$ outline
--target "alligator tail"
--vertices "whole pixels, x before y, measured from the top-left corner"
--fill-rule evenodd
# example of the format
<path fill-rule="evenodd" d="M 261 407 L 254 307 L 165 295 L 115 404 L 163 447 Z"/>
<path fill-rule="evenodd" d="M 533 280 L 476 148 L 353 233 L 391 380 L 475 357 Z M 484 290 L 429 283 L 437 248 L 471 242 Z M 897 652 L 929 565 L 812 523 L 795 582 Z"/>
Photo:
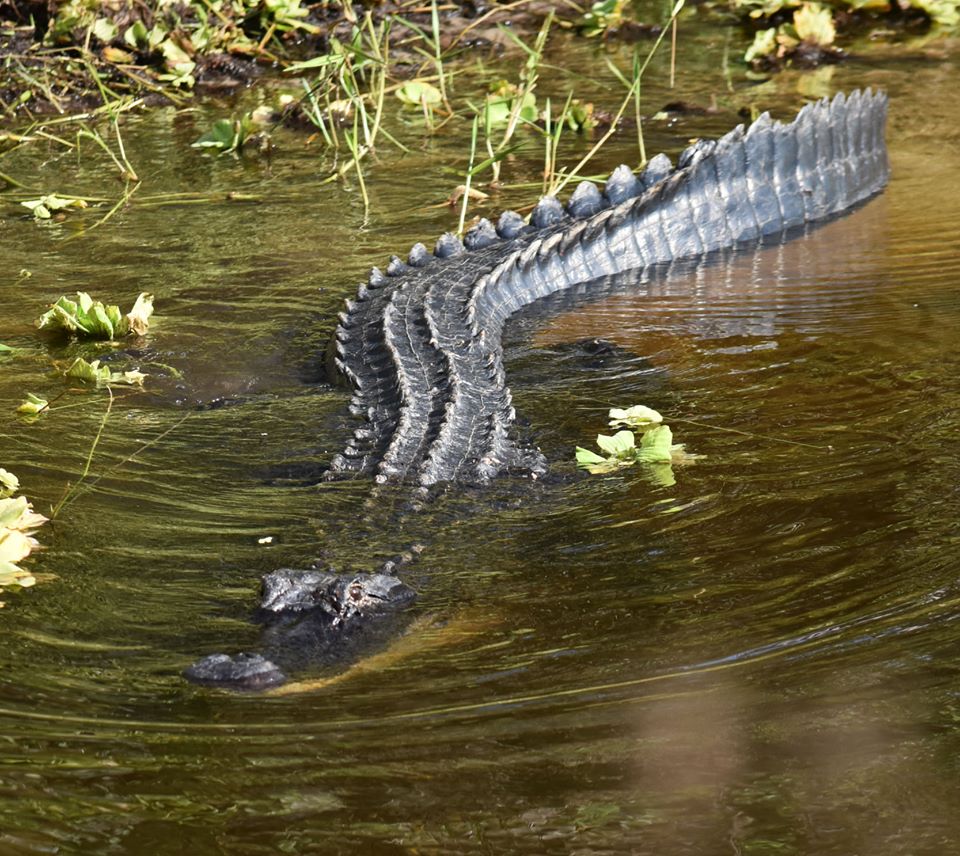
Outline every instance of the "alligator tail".
<path fill-rule="evenodd" d="M 789 125 L 774 121 L 765 112 L 747 130 L 741 125 L 717 141 L 700 141 L 683 151 L 675 168 L 660 154 L 637 176 L 623 166 L 613 172 L 603 193 L 587 181 L 580 184 L 565 208 L 553 197 L 542 198 L 526 225 L 514 212 L 506 212 L 495 227 L 484 219 L 460 241 L 450 234 L 440 239 L 433 255 L 418 243 L 405 262 L 394 256 L 384 274 L 375 269 L 347 309 L 336 332 L 337 364 L 355 387 L 350 410 L 365 420 L 346 447 L 332 462 L 328 477 L 372 473 L 378 481 L 413 480 L 423 485 L 456 480 L 484 481 L 509 468 L 537 474 L 546 466 L 538 452 L 519 447 L 510 432 L 515 416 L 502 362 L 501 334 L 504 322 L 521 307 L 550 294 L 599 277 L 691 257 L 757 240 L 839 214 L 879 193 L 890 176 L 884 139 L 887 95 L 868 90 L 806 105 Z"/>

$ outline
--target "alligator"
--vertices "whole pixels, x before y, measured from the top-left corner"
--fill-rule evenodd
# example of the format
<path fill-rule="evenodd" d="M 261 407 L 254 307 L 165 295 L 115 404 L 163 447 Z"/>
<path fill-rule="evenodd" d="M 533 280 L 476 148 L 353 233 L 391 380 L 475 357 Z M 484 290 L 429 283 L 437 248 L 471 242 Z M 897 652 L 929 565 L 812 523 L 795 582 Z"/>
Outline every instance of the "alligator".
<path fill-rule="evenodd" d="M 329 357 L 353 388 L 349 411 L 362 419 L 343 451 L 334 457 L 324 479 L 367 477 L 377 482 L 409 482 L 423 490 L 442 482 L 484 483 L 506 471 L 539 478 L 548 468 L 541 452 L 522 443 L 513 428 L 516 416 L 504 373 L 501 336 L 506 319 L 531 302 L 626 271 L 648 269 L 741 246 L 785 237 L 806 224 L 827 220 L 869 200 L 884 188 L 890 175 L 884 138 L 887 95 L 867 89 L 805 105 L 791 123 L 777 122 L 765 112 L 747 128 L 741 125 L 716 141 L 699 140 L 682 152 L 675 168 L 664 154 L 655 156 L 639 174 L 622 165 L 613 171 L 602 192 L 592 182 L 580 182 L 565 207 L 553 196 L 542 197 L 527 221 L 514 211 L 503 212 L 495 225 L 483 218 L 460 239 L 450 232 L 440 237 L 432 253 L 418 242 L 404 261 L 394 255 L 383 272 L 375 268 L 339 317 Z M 282 673 L 258 655 L 214 655 L 193 666 L 193 679 L 244 687 L 269 686 L 283 680 Z M 342 628 L 363 619 L 364 608 L 342 611 L 342 600 L 328 593 L 363 584 L 335 576 L 319 583 L 322 604 L 312 610 L 320 621 Z M 299 611 L 318 581 L 296 578 L 309 593 L 294 596 Z M 271 583 L 265 582 L 263 608 L 270 609 Z M 389 597 L 360 599 L 380 606 L 394 602 Z M 410 600 L 400 588 L 392 588 L 400 606 Z M 376 590 L 383 582 L 371 577 L 366 584 Z"/>
<path fill-rule="evenodd" d="M 185 676 L 194 682 L 248 690 L 265 690 L 285 683 L 287 678 L 277 659 L 299 662 L 333 661 L 346 662 L 352 659 L 356 649 L 367 649 L 396 634 L 401 608 L 414 600 L 415 592 L 394 576 L 382 573 L 351 575 L 319 570 L 280 569 L 262 577 L 261 603 L 254 618 L 266 626 L 265 647 L 272 658 L 257 654 L 241 653 L 235 656 L 215 654 L 202 658 L 185 671 Z"/>

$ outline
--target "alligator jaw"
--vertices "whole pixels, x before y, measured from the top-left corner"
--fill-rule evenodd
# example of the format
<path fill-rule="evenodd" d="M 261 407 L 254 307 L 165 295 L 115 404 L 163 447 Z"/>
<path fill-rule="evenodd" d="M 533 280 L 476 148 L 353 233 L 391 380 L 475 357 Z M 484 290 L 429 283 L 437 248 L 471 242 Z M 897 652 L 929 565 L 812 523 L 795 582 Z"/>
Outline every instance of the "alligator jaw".
<path fill-rule="evenodd" d="M 333 459 L 326 478 L 372 475 L 377 481 L 412 481 L 425 486 L 444 481 L 485 481 L 511 468 L 539 475 L 546 467 L 540 453 L 518 445 L 512 431 L 515 414 L 504 374 L 501 332 L 507 318 L 526 304 L 560 290 L 604 276 L 694 256 L 775 235 L 802 224 L 833 216 L 873 196 L 885 186 L 889 173 L 884 138 L 887 97 L 869 90 L 807 105 L 790 124 L 780 124 L 764 113 L 746 130 L 741 125 L 716 142 L 699 141 L 681 154 L 676 169 L 660 154 L 637 176 L 623 166 L 614 171 L 602 194 L 588 182 L 580 185 L 565 210 L 554 198 L 543 198 L 525 226 L 517 214 L 506 212 L 495 227 L 483 220 L 460 242 L 450 234 L 439 240 L 433 257 L 417 244 L 405 263 L 394 256 L 385 275 L 376 269 L 347 307 L 336 332 L 336 363 L 354 388 L 350 411 L 364 420 L 340 455 Z"/>

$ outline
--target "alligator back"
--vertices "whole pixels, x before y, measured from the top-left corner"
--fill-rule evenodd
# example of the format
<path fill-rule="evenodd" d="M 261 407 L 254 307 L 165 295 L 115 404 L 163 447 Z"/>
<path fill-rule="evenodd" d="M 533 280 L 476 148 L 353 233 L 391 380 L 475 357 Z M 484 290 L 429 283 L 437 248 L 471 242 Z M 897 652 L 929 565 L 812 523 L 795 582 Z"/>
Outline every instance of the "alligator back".
<path fill-rule="evenodd" d="M 761 239 L 838 214 L 870 198 L 884 187 L 890 175 L 884 143 L 887 96 L 867 90 L 806 105 L 790 124 L 775 122 L 765 112 L 747 129 L 740 125 L 718 141 L 700 141 L 682 152 L 675 169 L 664 155 L 658 155 L 636 176 L 623 166 L 612 173 L 603 193 L 587 181 L 579 185 L 564 209 L 554 197 L 543 197 L 526 223 L 514 212 L 504 212 L 496 227 L 482 219 L 462 241 L 444 234 L 431 255 L 421 243 L 414 246 L 406 263 L 394 256 L 384 274 L 375 268 L 341 317 L 336 333 L 336 364 L 354 387 L 350 411 L 364 420 L 342 452 L 333 459 L 327 477 L 372 474 L 377 481 L 408 480 L 425 485 L 454 480 L 484 481 L 507 469 L 539 474 L 546 468 L 539 451 L 521 448 L 510 432 L 515 416 L 503 369 L 501 335 L 504 322 L 520 308 L 549 294 L 604 276 L 694 256 Z"/>

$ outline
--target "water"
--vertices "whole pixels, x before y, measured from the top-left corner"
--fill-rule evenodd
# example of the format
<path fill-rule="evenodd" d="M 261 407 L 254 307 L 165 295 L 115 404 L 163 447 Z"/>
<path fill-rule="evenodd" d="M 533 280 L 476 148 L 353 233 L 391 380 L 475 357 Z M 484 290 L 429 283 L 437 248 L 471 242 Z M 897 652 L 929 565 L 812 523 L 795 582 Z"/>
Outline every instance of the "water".
<path fill-rule="evenodd" d="M 509 332 L 507 370 L 526 429 L 552 462 L 551 479 L 450 492 L 414 513 L 402 488 L 372 494 L 369 483 L 312 487 L 317 474 L 350 432 L 343 391 L 318 383 L 333 316 L 367 266 L 451 226 L 443 201 L 465 161 L 462 139 L 442 134 L 404 155 L 386 149 L 368 179 L 372 202 L 367 225 L 356 185 L 320 184 L 327 162 L 291 133 L 269 163 L 206 158 L 187 147 L 221 106 L 181 115 L 160 110 L 126 124 L 128 151 L 149 193 L 245 191 L 261 201 L 128 208 L 95 230 L 74 237 L 71 222 L 94 223 L 96 213 L 41 227 L 7 208 L 0 224 L 0 341 L 23 350 L 0 367 L 3 460 L 42 512 L 58 501 L 81 474 L 108 403 L 105 394 L 68 395 L 30 426 L 8 416 L 26 392 L 60 393 L 49 366 L 111 349 L 41 341 L 29 323 L 59 294 L 81 288 L 127 305 L 141 289 L 157 294 L 157 319 L 143 349 L 110 358 L 151 373 L 145 393 L 118 392 L 87 477 L 40 536 L 47 549 L 30 564 L 42 579 L 30 592 L 5 594 L 0 702 L 0 853 L 517 853 L 824 854 L 951 853 L 960 837 L 958 778 L 960 604 L 958 324 L 960 135 L 941 94 L 959 81 L 950 61 L 845 66 L 810 76 L 788 73 L 756 90 L 720 72 L 726 34 L 707 25 L 688 34 L 677 92 L 651 81 L 647 103 L 718 98 L 721 113 L 650 125 L 648 146 L 676 153 L 690 136 L 722 133 L 754 101 L 789 117 L 811 89 L 878 85 L 890 92 L 892 183 L 885 194 L 853 214 L 786 243 L 679 269 L 589 302 L 558 302 L 524 313 Z M 257 648 L 260 631 L 249 621 L 260 573 L 321 558 L 341 569 L 366 569 L 416 542 L 427 549 L 405 576 L 418 590 L 417 629 L 382 657 L 322 689 L 285 697 L 225 694 L 188 685 L 178 673 L 201 653 Z M 575 474 L 571 451 L 604 429 L 606 407 L 645 403 L 668 413 L 677 439 L 702 457 L 666 489 L 633 471 L 589 479 Z M 51 143 L 5 157 L 2 169 L 45 189 L 117 197 L 109 166 L 88 150 L 81 159 Z M 556 96 L 570 85 L 605 104 L 595 44 L 566 43 L 552 59 L 576 69 L 543 83 Z M 536 180 L 540 157 L 532 148 L 510 166 L 511 181 Z M 605 154 L 604 167 L 633 158 L 624 138 Z M 610 343 L 609 353 L 588 353 L 571 343 L 596 338 Z M 513 190 L 493 207 L 530 200 L 535 190 Z M 318 665 L 297 678 L 330 676 Z"/>

